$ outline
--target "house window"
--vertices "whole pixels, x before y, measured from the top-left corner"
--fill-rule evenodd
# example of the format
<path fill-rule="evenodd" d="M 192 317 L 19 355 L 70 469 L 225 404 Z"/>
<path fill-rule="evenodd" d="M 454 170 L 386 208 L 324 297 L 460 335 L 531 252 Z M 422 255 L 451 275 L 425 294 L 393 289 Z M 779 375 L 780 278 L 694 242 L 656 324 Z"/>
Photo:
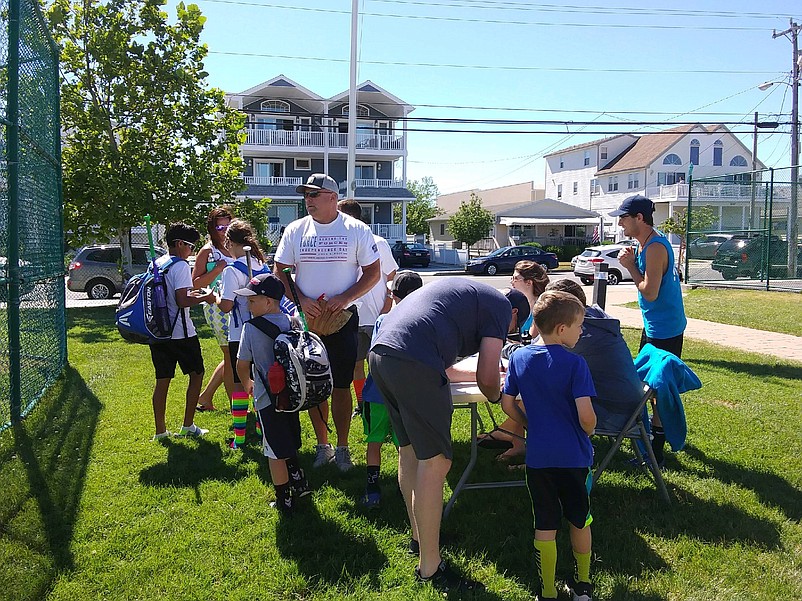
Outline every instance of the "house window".
<path fill-rule="evenodd" d="M 723 162 L 723 144 L 721 140 L 716 140 L 714 144 L 713 153 L 713 166 L 722 166 Z"/>
<path fill-rule="evenodd" d="M 578 182 L 574 181 L 573 184 L 572 188 L 572 192 L 575 196 L 578 192 Z"/>
<path fill-rule="evenodd" d="M 666 156 L 663 161 L 663 165 L 682 165 L 682 159 L 677 155 L 672 153 L 667 155 Z"/>
<path fill-rule="evenodd" d="M 690 143 L 690 163 L 694 165 L 699 165 L 699 156 L 700 144 L 697 139 L 693 139 Z"/>
<path fill-rule="evenodd" d="M 298 117 L 298 128 L 297 126 L 298 131 L 303 131 L 307 132 L 311 131 L 311 117 Z"/>
<path fill-rule="evenodd" d="M 445 235 L 445 223 L 441 223 L 440 226 L 440 235 L 443 236 Z"/>
<path fill-rule="evenodd" d="M 291 131 L 295 129 L 295 124 L 293 119 L 285 119 L 264 115 L 254 115 L 253 117 L 254 129 L 275 130 L 280 130 Z"/>
<path fill-rule="evenodd" d="M 608 192 L 613 192 L 618 191 L 618 176 L 610 176 L 608 179 Z"/>
<path fill-rule="evenodd" d="M 311 158 L 294 158 L 294 166 L 295 170 L 300 171 L 311 171 Z"/>
<path fill-rule="evenodd" d="M 374 204 L 370 203 L 360 203 L 361 211 L 361 219 L 364 223 L 369 224 L 373 224 Z"/>
<path fill-rule="evenodd" d="M 357 163 L 355 167 L 355 178 L 358 179 L 372 180 L 376 179 L 376 163 Z"/>
<path fill-rule="evenodd" d="M 254 176 L 266 178 L 273 177 L 284 177 L 284 161 L 255 161 L 253 166 Z"/>
<path fill-rule="evenodd" d="M 632 190 L 639 188 L 639 173 L 632 173 L 628 175 L 627 189 Z"/>
<path fill-rule="evenodd" d="M 266 100 L 262 101 L 260 106 L 261 110 L 266 112 L 281 113 L 286 113 L 290 112 L 290 106 L 288 102 L 279 100 Z"/>
<path fill-rule="evenodd" d="M 730 166 L 739 167 L 745 167 L 749 165 L 746 160 L 742 155 L 737 155 L 732 158 L 729 164 Z"/>
<path fill-rule="evenodd" d="M 605 146 L 601 146 L 600 149 L 600 157 L 602 160 L 606 160 L 608 156 L 608 148 Z"/>
<path fill-rule="evenodd" d="M 562 184 L 558 184 L 557 189 L 557 197 L 559 200 L 562 196 L 562 192 L 563 188 Z"/>
<path fill-rule="evenodd" d="M 559 160 L 559 166 L 561 169 L 564 168 L 564 158 L 561 156 Z"/>
<path fill-rule="evenodd" d="M 678 183 L 685 183 L 685 172 L 658 172 L 658 185 L 672 185 Z"/>
<path fill-rule="evenodd" d="M 591 195 L 598 194 L 599 192 L 599 186 L 598 179 L 595 179 L 595 178 L 590 180 L 590 193 Z"/>
<path fill-rule="evenodd" d="M 364 105 L 357 105 L 357 117 L 370 117 L 370 111 L 368 107 Z M 349 115 L 349 105 L 344 105 L 342 109 L 342 115 L 346 116 Z"/>
<path fill-rule="evenodd" d="M 585 152 L 584 150 L 583 165 L 585 166 L 589 166 L 590 164 L 590 153 L 587 149 Z"/>

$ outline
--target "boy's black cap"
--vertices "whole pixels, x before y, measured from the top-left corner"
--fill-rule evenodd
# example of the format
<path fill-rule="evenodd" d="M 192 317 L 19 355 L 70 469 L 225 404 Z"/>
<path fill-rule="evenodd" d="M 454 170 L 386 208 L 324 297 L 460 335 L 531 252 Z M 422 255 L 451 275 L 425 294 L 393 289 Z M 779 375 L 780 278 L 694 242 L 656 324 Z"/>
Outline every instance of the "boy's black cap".
<path fill-rule="evenodd" d="M 403 299 L 412 292 L 423 286 L 422 278 L 418 273 L 410 270 L 401 270 L 396 273 L 390 288 L 392 293 L 399 298 Z"/>
<path fill-rule="evenodd" d="M 629 197 L 624 200 L 617 210 L 611 212 L 609 215 L 615 217 L 625 215 L 635 216 L 640 213 L 646 216 L 652 215 L 654 211 L 654 203 L 646 197 L 641 195 L 635 195 Z"/>
<path fill-rule="evenodd" d="M 245 288 L 235 290 L 235 294 L 242 296 L 251 296 L 262 295 L 277 300 L 281 300 L 285 293 L 285 289 L 284 285 L 278 277 L 272 274 L 260 274 L 251 279 Z"/>
<path fill-rule="evenodd" d="M 513 308 L 517 309 L 517 326 L 519 330 L 528 318 L 530 314 L 530 310 L 529 301 L 523 293 L 515 289 L 512 288 L 505 292 L 505 295 L 511 304 Z"/>

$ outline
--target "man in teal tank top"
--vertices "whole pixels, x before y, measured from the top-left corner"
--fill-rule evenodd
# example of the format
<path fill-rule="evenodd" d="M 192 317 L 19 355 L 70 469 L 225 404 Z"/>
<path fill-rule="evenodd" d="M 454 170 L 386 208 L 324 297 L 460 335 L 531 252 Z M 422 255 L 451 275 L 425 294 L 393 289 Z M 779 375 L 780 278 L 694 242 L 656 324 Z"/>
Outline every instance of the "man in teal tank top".
<path fill-rule="evenodd" d="M 667 238 L 655 228 L 653 219 L 654 203 L 640 194 L 626 198 L 618 209 L 609 214 L 619 218 L 618 223 L 626 236 L 635 238 L 638 242 L 638 249 L 626 248 L 617 256 L 621 265 L 629 271 L 638 290 L 638 301 L 642 312 L 644 325 L 640 347 L 649 343 L 681 358 L 683 335 L 687 322 L 684 310 L 679 278 L 675 266 L 674 252 Z M 652 422 L 653 444 L 656 459 L 662 464 L 665 438 L 659 416 L 655 411 Z"/>

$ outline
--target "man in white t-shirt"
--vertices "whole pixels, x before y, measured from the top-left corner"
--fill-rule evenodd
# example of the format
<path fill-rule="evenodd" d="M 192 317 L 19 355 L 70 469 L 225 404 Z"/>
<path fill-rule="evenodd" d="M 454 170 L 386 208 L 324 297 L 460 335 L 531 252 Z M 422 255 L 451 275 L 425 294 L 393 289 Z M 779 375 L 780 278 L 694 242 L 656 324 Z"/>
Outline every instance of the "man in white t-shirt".
<path fill-rule="evenodd" d="M 312 319 L 321 313 L 320 299 L 326 298 L 330 310 L 350 309 L 355 314 L 340 331 L 322 338 L 329 355 L 334 383 L 332 398 L 332 411 L 337 437 L 336 450 L 328 442 L 328 404 L 320 404 L 320 411 L 309 411 L 317 439 L 316 457 L 313 466 L 319 467 L 333 460 L 341 471 L 348 471 L 353 467 L 348 446 L 352 407 L 351 386 L 358 345 L 358 316 L 353 303 L 372 289 L 380 278 L 380 266 L 378 250 L 371 230 L 363 223 L 337 211 L 339 188 L 337 182 L 325 174 L 312 174 L 306 183 L 296 188 L 298 194 L 303 194 L 308 215 L 291 223 L 286 228 L 275 254 L 276 272 L 289 290 L 285 268 L 295 268 L 295 281 L 303 311 Z"/>
<path fill-rule="evenodd" d="M 388 291 L 387 282 L 392 281 L 398 268 L 389 245 L 383 237 L 374 234 L 380 258 L 380 275 L 379 282 L 365 295 L 359 299 L 359 315 L 358 348 L 353 377 L 353 385 L 358 407 L 353 415 L 360 415 L 362 408 L 362 394 L 366 378 L 365 369 L 365 363 L 372 338 L 375 324 L 379 316 L 389 311 L 392 306 L 392 294 Z M 361 207 L 358 202 L 352 199 L 346 199 L 338 202 L 338 211 L 362 221 Z"/>
<path fill-rule="evenodd" d="M 194 424 L 194 414 L 203 379 L 204 367 L 200 344 L 189 311 L 190 306 L 214 300 L 213 292 L 194 290 L 190 267 L 186 260 L 191 254 L 200 237 L 199 233 L 194 227 L 181 223 L 170 225 L 165 236 L 169 252 L 157 260 L 156 264 L 160 271 L 167 267 L 164 277 L 170 323 L 174 324 L 171 339 L 149 345 L 156 381 L 152 399 L 156 432 L 154 439 L 159 440 L 170 436 L 165 423 L 166 400 L 171 381 L 175 375 L 176 363 L 184 373 L 189 376 L 183 425 L 177 436 L 202 436 L 208 432 Z"/>

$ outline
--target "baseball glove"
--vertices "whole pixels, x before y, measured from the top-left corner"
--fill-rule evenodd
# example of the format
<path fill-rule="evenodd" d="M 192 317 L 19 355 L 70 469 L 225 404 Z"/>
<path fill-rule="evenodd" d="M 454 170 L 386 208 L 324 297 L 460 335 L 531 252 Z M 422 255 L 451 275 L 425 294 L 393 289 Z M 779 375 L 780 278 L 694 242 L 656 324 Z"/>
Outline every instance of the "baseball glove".
<path fill-rule="evenodd" d="M 347 310 L 332 311 L 327 308 L 327 301 L 323 299 L 318 302 L 322 310 L 320 314 L 316 317 L 308 320 L 309 330 L 321 336 L 327 336 L 335 333 L 342 329 L 351 318 L 353 314 Z"/>

